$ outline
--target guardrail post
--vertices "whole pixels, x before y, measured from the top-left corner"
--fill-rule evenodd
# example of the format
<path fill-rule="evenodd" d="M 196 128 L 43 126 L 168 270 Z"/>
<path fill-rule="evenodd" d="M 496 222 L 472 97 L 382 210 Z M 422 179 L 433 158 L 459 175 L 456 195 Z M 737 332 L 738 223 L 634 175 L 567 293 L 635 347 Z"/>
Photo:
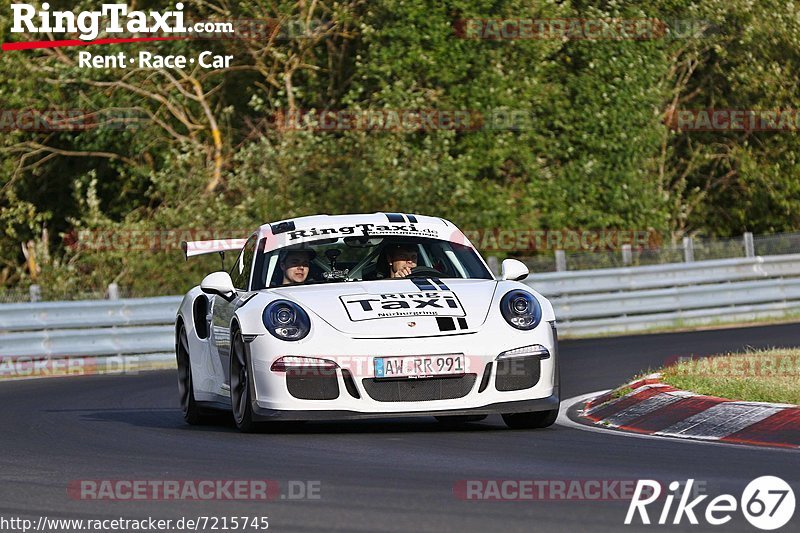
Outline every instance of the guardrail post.
<path fill-rule="evenodd" d="M 622 248 L 622 261 L 623 265 L 628 266 L 632 264 L 632 248 L 630 244 L 623 244 L 621 250 Z"/>
<path fill-rule="evenodd" d="M 561 272 L 568 270 L 567 269 L 565 250 L 555 250 L 556 271 Z"/>
<path fill-rule="evenodd" d="M 755 256 L 753 236 L 752 232 L 745 232 L 743 236 L 744 241 L 745 255 L 747 257 L 753 257 Z"/>
<path fill-rule="evenodd" d="M 109 283 L 107 290 L 107 296 L 109 300 L 119 300 L 119 287 L 117 283 Z"/>
<path fill-rule="evenodd" d="M 495 256 L 489 256 L 487 259 L 487 263 L 490 270 L 495 276 L 498 276 L 500 272 L 499 263 L 499 259 Z"/>
<path fill-rule="evenodd" d="M 694 262 L 694 252 L 693 239 L 690 237 L 684 237 L 682 243 L 683 241 L 684 261 L 687 262 Z"/>
<path fill-rule="evenodd" d="M 39 284 L 34 284 L 29 287 L 29 294 L 31 302 L 37 302 L 41 301 L 41 288 Z"/>

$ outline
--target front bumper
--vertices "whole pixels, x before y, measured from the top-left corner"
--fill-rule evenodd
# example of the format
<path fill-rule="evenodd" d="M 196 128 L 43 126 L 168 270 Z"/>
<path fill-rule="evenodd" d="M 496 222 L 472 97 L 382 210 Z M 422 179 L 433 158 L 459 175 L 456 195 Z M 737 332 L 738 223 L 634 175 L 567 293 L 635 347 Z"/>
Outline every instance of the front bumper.
<path fill-rule="evenodd" d="M 261 335 L 246 344 L 251 363 L 251 398 L 254 417 L 259 420 L 298 420 L 353 419 L 430 416 L 503 414 L 557 409 L 559 405 L 557 340 L 554 327 L 545 322 L 531 331 L 512 330 L 503 322 L 474 333 L 441 337 L 390 339 L 355 339 L 346 337 L 335 330 L 324 331 L 324 327 L 318 327 L 315 335 L 296 343 L 277 342 L 269 335 Z M 471 363 L 467 371 L 470 379 L 456 380 L 416 379 L 397 384 L 399 392 L 385 395 L 376 394 L 373 362 L 375 357 L 406 356 L 463 353 Z M 300 382 L 291 383 L 286 372 L 271 371 L 272 362 L 283 356 L 297 356 L 330 359 L 338 365 L 317 398 L 298 398 L 295 388 Z M 536 378 L 522 389 L 504 390 L 497 356 L 503 352 L 536 343 L 548 349 L 549 357 L 536 359 Z M 443 394 L 423 394 L 419 389 L 432 389 Z M 380 383 L 384 389 L 393 388 Z"/>
<path fill-rule="evenodd" d="M 485 415 L 518 413 L 558 409 L 560 402 L 558 387 L 556 386 L 552 395 L 545 398 L 497 403 L 475 408 L 424 411 L 382 412 L 365 412 L 342 410 L 284 410 L 264 408 L 254 404 L 253 409 L 253 419 L 257 421 L 302 421 L 325 420 L 355 420 L 385 418 L 402 418 L 434 416 Z"/>

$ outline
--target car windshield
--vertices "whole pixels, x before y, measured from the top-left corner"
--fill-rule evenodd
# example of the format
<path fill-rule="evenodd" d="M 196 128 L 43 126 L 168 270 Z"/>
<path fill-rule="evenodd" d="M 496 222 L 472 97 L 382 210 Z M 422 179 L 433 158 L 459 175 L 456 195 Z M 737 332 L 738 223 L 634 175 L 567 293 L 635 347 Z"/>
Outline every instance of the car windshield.
<path fill-rule="evenodd" d="M 330 283 L 356 281 L 378 281 L 392 278 L 393 266 L 389 260 L 395 260 L 395 267 L 405 269 L 398 272 L 404 277 L 482 279 L 494 279 L 472 247 L 442 240 L 422 238 L 411 239 L 398 237 L 350 237 L 322 239 L 258 254 L 255 261 L 253 290 L 289 285 Z"/>

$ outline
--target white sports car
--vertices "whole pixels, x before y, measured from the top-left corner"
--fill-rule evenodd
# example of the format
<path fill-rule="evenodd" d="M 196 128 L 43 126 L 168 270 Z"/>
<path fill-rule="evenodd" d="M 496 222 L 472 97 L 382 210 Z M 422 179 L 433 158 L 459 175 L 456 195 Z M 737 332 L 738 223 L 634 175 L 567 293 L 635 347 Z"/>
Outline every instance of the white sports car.
<path fill-rule="evenodd" d="M 234 251 L 239 255 L 230 272 L 214 272 L 186 294 L 177 313 L 175 328 L 180 399 L 185 419 L 190 424 L 202 423 L 209 409 L 231 410 L 238 428 L 249 432 L 266 422 L 421 416 L 431 415 L 448 424 L 476 420 L 499 413 L 510 428 L 547 427 L 555 421 L 559 406 L 559 381 L 556 324 L 553 308 L 547 299 L 519 281 L 528 276 L 527 266 L 511 258 L 503 261 L 501 279 L 496 279 L 466 236 L 449 221 L 431 216 L 380 213 L 372 214 L 303 217 L 260 226 L 247 240 L 183 242 L 186 258 L 203 253 Z"/>

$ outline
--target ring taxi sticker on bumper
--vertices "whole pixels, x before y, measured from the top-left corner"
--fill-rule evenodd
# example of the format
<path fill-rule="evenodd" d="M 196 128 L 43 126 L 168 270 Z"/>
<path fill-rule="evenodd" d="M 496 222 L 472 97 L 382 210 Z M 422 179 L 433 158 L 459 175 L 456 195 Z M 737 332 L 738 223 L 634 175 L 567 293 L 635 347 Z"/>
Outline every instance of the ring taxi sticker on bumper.
<path fill-rule="evenodd" d="M 450 291 L 426 291 L 422 292 L 370 294 L 365 293 L 339 296 L 351 321 L 357 321 L 386 318 L 418 316 L 434 316 L 465 317 L 466 313 L 454 292 Z"/>

